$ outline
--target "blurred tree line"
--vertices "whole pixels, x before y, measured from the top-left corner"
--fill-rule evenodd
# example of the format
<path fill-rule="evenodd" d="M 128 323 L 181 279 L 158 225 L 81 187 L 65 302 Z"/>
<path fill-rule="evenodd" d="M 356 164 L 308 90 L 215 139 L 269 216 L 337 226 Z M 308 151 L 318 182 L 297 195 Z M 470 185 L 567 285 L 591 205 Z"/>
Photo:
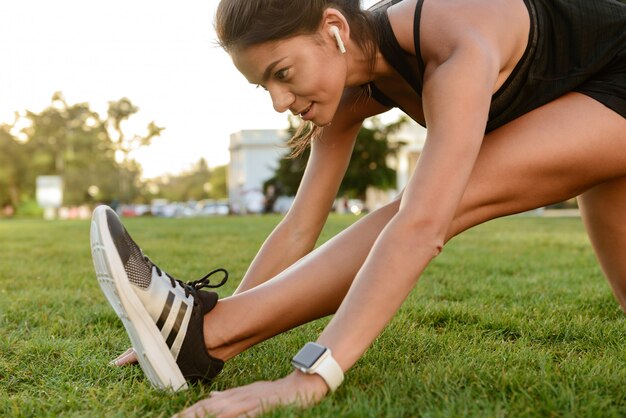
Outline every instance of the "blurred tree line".
<path fill-rule="evenodd" d="M 150 144 L 165 129 L 154 122 L 149 123 L 144 133 L 130 135 L 123 130 L 123 123 L 140 110 L 127 98 L 109 102 L 106 119 L 93 111 L 87 103 L 68 104 L 63 95 L 58 92 L 53 95 L 50 105 L 39 113 L 26 111 L 18 115 L 12 124 L 0 124 L 0 208 L 9 208 L 11 213 L 27 214 L 38 210 L 35 200 L 36 192 L 36 178 L 41 175 L 59 175 L 64 179 L 63 204 L 69 206 L 102 202 L 146 202 L 163 194 L 141 180 L 141 167 L 130 157 L 134 150 Z M 213 174 L 202 159 L 193 173 L 184 173 L 180 182 L 187 185 L 183 192 L 176 195 L 172 189 L 180 180 L 170 179 L 171 188 L 162 184 L 163 193 L 181 199 L 225 196 L 225 179 L 223 187 L 214 181 L 225 176 L 225 169 L 216 169 Z"/>
<path fill-rule="evenodd" d="M 168 176 L 147 180 L 141 180 L 141 167 L 132 157 L 133 151 L 150 144 L 165 129 L 152 120 L 142 134 L 130 134 L 124 130 L 124 123 L 140 110 L 127 98 L 108 102 L 107 117 L 103 118 L 86 103 L 68 104 L 61 92 L 53 94 L 50 105 L 39 113 L 28 111 L 17 114 L 13 124 L 0 124 L 0 209 L 10 208 L 10 213 L 28 215 L 41 213 L 36 202 L 36 177 L 43 175 L 60 175 L 63 179 L 63 206 L 103 203 L 147 203 L 156 198 L 178 201 L 222 199 L 227 196 L 227 167 L 223 166 L 210 169 L 206 161 L 201 159 L 187 171 L 175 176 Z M 339 196 L 364 199 L 366 190 L 370 186 L 385 190 L 396 187 L 396 172 L 387 165 L 390 158 L 395 156 L 403 143 L 388 141 L 387 137 L 396 131 L 407 121 L 403 117 L 394 123 L 385 125 L 378 118 L 372 118 L 360 129 L 348 170 L 340 188 Z M 265 183 L 265 187 L 273 186 L 278 195 L 294 195 L 300 183 L 309 155 L 308 149 L 298 157 L 281 159 L 273 177 Z M 300 121 L 291 116 L 289 133 L 294 133 Z"/>
<path fill-rule="evenodd" d="M 339 189 L 338 195 L 345 198 L 356 198 L 365 200 L 366 190 L 371 186 L 383 190 L 395 189 L 396 185 L 396 171 L 388 165 L 391 158 L 395 157 L 400 149 L 405 143 L 401 141 L 389 141 L 388 137 L 399 130 L 409 119 L 405 116 L 401 116 L 397 121 L 386 125 L 377 117 L 370 118 L 361 128 L 358 135 L 347 171 Z M 279 195 L 294 196 L 301 182 L 310 153 L 310 148 L 306 148 L 301 154 L 293 158 L 285 158 L 279 161 L 278 166 L 273 177 L 264 183 L 265 190 L 272 185 Z M 296 116 L 290 116 L 288 133 L 293 136 L 301 122 Z"/>
<path fill-rule="evenodd" d="M 220 166 L 210 169 L 205 159 L 201 158 L 191 169 L 176 176 L 163 176 L 149 181 L 147 185 L 152 196 L 166 199 L 170 201 L 199 201 L 205 199 L 222 199 L 227 197 L 227 166 Z"/>

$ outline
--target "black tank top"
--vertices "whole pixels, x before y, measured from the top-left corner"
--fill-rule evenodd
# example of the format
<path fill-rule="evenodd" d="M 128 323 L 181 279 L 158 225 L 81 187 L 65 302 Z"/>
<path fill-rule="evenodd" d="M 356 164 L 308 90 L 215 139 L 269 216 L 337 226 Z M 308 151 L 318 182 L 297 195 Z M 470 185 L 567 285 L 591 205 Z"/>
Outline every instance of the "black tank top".
<path fill-rule="evenodd" d="M 530 17 L 530 28 L 528 44 L 522 57 L 506 81 L 492 97 L 486 132 L 493 130 L 534 109 L 582 86 L 605 68 L 625 68 L 626 58 L 626 0 L 524 0 Z M 387 14 L 387 8 L 403 0 L 394 0 L 375 12 L 379 49 L 389 64 L 401 75 L 421 98 L 422 93 L 423 77 L 425 65 L 421 56 L 419 33 L 422 5 L 424 0 L 417 0 L 414 21 L 414 34 L 415 56 L 403 50 L 394 35 Z M 392 107 L 399 107 L 371 82 L 372 97 L 382 104 Z"/>

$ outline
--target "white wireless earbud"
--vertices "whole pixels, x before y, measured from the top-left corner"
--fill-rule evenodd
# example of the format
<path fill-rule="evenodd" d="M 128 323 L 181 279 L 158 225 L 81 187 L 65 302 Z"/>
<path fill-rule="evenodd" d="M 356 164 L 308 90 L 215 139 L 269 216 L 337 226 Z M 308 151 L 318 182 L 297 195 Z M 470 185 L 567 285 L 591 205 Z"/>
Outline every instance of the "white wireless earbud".
<path fill-rule="evenodd" d="M 339 28 L 336 26 L 331 26 L 330 29 L 331 32 L 335 38 L 339 49 L 342 54 L 345 54 L 346 52 L 345 44 L 344 43 L 339 32 Z"/>

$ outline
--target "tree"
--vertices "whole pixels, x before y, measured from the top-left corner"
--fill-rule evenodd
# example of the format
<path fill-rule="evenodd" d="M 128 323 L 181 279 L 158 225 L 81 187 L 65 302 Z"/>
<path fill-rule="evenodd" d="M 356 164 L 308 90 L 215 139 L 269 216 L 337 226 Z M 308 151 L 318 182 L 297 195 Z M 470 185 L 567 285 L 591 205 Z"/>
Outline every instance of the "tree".
<path fill-rule="evenodd" d="M 289 150 L 279 161 L 273 177 L 264 182 L 265 193 L 270 185 L 274 187 L 276 194 L 291 196 L 295 195 L 301 183 L 305 168 L 310 155 L 310 147 L 306 147 L 302 153 L 294 157 L 289 156 Z M 288 115 L 289 127 L 287 132 L 290 137 L 295 134 L 301 121 L 293 115 Z"/>
<path fill-rule="evenodd" d="M 0 126 L 0 209 L 6 206 L 10 206 L 15 210 L 19 205 L 22 192 L 24 186 L 23 182 L 27 171 L 27 154 L 25 145 L 17 141 L 11 133 L 12 126 L 4 124 Z"/>
<path fill-rule="evenodd" d="M 138 112 L 139 108 L 133 104 L 129 99 L 124 97 L 116 101 L 109 101 L 108 111 L 107 126 L 116 151 L 122 154 L 124 161 L 128 161 L 131 153 L 140 148 L 151 144 L 152 139 L 159 136 L 165 128 L 159 126 L 152 120 L 147 127 L 147 133 L 143 135 L 134 134 L 129 137 L 123 130 L 122 123 Z"/>
<path fill-rule="evenodd" d="M 126 175 L 125 170 L 133 170 L 138 173 L 137 167 L 120 167 L 115 160 L 115 149 L 106 129 L 106 124 L 96 112 L 92 111 L 87 103 L 69 105 L 61 93 L 57 92 L 52 98 L 51 105 L 39 113 L 26 111 L 25 117 L 29 124 L 23 131 L 27 138 L 26 146 L 31 157 L 28 174 L 26 181 L 33 189 L 30 194 L 34 193 L 35 178 L 40 175 L 59 175 L 63 177 L 64 187 L 64 205 L 78 205 L 94 199 L 112 201 L 120 194 L 119 185 L 121 176 Z"/>
<path fill-rule="evenodd" d="M 346 197 L 364 199 L 367 188 L 371 186 L 385 190 L 394 188 L 396 183 L 396 171 L 388 166 L 388 160 L 397 154 L 402 142 L 391 142 L 387 140 L 388 136 L 398 130 L 407 121 L 407 117 L 401 117 L 396 122 L 386 125 L 377 118 L 370 118 L 359 131 L 348 169 L 339 189 L 339 195 Z M 281 159 L 273 177 L 264 183 L 264 188 L 273 184 L 282 195 L 294 195 L 299 187 L 311 151 L 307 148 L 302 154 L 294 158 L 285 158 Z M 295 131 L 299 122 L 296 117 L 290 116 L 289 120 L 290 126 L 288 132 L 292 135 Z"/>
<path fill-rule="evenodd" d="M 226 166 L 215 167 L 212 171 L 209 167 L 205 159 L 201 158 L 189 171 L 184 172 L 177 176 L 166 176 L 159 179 L 152 180 L 151 188 L 154 190 L 153 197 L 161 197 L 173 201 L 186 201 L 193 200 L 197 201 L 207 199 L 219 199 L 227 197 L 226 174 Z"/>
<path fill-rule="evenodd" d="M 227 198 L 228 194 L 227 185 L 227 166 L 225 165 L 214 167 L 211 171 L 211 175 L 209 181 L 211 192 L 209 197 L 216 199 L 222 199 Z"/>
<path fill-rule="evenodd" d="M 68 104 L 61 92 L 52 95 L 51 105 L 40 112 L 25 111 L 17 115 L 14 125 L 0 125 L 0 203 L 3 207 L 8 204 L 18 209 L 22 201 L 34 201 L 36 178 L 41 175 L 59 175 L 63 177 L 64 187 L 64 205 L 76 205 L 96 201 L 113 202 L 122 196 L 129 199 L 140 196 L 139 178 L 141 171 L 139 165 L 129 157 L 131 151 L 148 143 L 163 130 L 153 122 L 149 123 L 147 135 L 136 135 L 126 141 L 121 122 L 135 113 L 136 109 L 128 99 L 110 103 L 108 119 L 102 119 L 99 114 L 91 110 L 87 103 Z M 15 126 L 24 126 L 20 132 L 20 141 L 14 137 Z M 120 161 L 116 161 L 116 154 L 121 155 Z M 115 141 L 110 135 L 114 131 Z"/>
<path fill-rule="evenodd" d="M 120 186 L 122 199 L 127 202 L 132 200 L 138 194 L 133 192 L 133 186 L 138 181 L 139 167 L 130 157 L 132 152 L 142 147 L 149 145 L 155 137 L 158 137 L 165 128 L 159 126 L 152 120 L 147 127 L 147 133 L 143 135 L 134 134 L 130 136 L 126 134 L 122 126 L 123 122 L 127 120 L 139 111 L 138 107 L 132 104 L 131 100 L 125 97 L 115 101 L 109 101 L 107 124 L 108 131 L 112 141 L 113 147 L 121 165 L 125 169 L 122 174 Z"/>
<path fill-rule="evenodd" d="M 393 142 L 388 140 L 388 136 L 394 133 L 409 120 L 403 116 L 396 121 L 386 125 L 381 122 L 379 118 L 370 118 L 359 131 L 348 169 L 339 189 L 339 194 L 349 198 L 358 198 L 364 200 L 367 188 L 371 186 L 383 190 L 395 189 L 396 185 L 396 171 L 388 165 L 390 157 L 395 157 L 404 142 Z"/>

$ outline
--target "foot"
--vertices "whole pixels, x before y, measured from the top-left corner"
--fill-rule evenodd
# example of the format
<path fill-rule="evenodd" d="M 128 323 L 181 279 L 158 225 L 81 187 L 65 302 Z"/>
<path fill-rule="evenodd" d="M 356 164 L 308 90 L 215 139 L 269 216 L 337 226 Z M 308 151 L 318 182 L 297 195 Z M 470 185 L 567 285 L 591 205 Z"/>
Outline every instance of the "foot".
<path fill-rule="evenodd" d="M 217 269 L 199 280 L 187 283 L 176 280 L 151 262 L 132 239 L 113 210 L 106 206 L 99 206 L 93 213 L 91 228 L 91 251 L 98 281 L 106 297 L 121 320 L 128 334 L 140 365 L 151 383 L 159 389 L 180 390 L 187 388 L 187 382 L 203 381 L 210 382 L 223 368 L 223 361 L 212 357 L 208 354 L 204 343 L 203 328 L 203 318 L 217 303 L 218 295 L 214 292 L 200 291 L 205 287 L 219 287 L 227 281 L 228 273 L 223 269 Z M 224 274 L 223 280 L 217 285 L 209 285 L 209 276 L 219 272 Z"/>

